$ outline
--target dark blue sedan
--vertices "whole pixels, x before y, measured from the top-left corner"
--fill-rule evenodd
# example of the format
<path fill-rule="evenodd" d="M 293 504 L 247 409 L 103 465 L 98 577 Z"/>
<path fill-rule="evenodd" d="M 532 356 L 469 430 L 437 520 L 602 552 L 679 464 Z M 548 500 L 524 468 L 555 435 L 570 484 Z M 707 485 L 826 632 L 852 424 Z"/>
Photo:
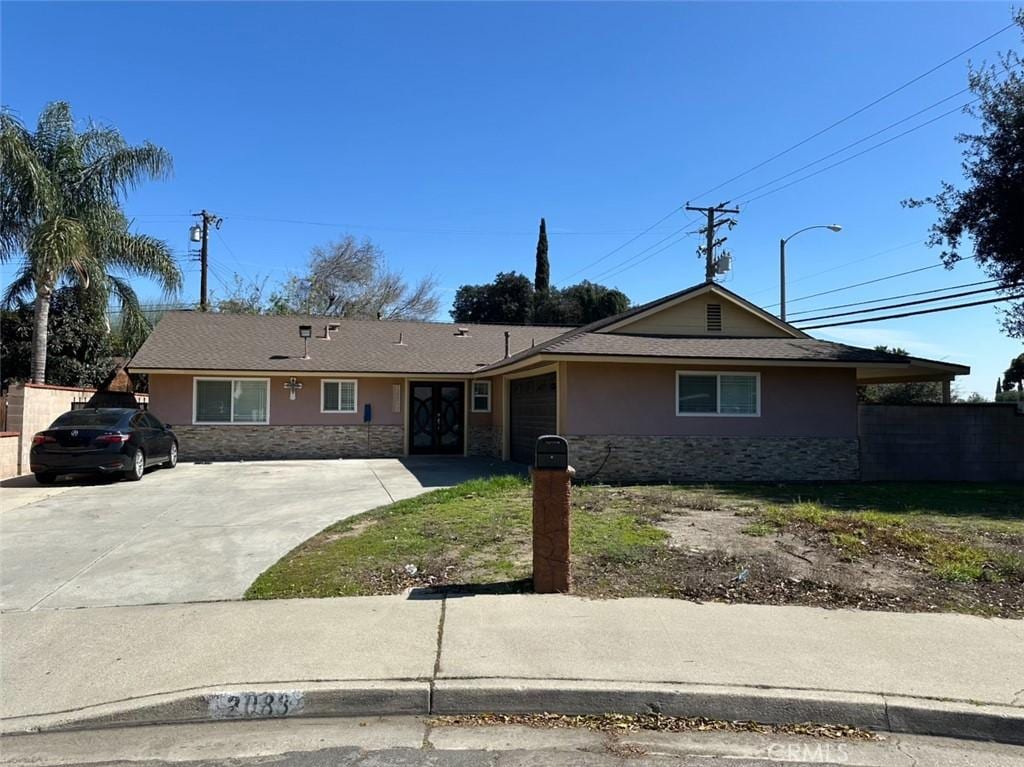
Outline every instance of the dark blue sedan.
<path fill-rule="evenodd" d="M 175 466 L 178 459 L 178 442 L 172 430 L 149 412 L 126 408 L 89 408 L 70 411 L 58 417 L 48 429 L 34 435 L 30 455 L 31 470 L 40 484 L 51 484 L 58 475 L 86 473 L 119 474 L 132 481 L 140 481 L 147 467 L 158 465 Z"/>

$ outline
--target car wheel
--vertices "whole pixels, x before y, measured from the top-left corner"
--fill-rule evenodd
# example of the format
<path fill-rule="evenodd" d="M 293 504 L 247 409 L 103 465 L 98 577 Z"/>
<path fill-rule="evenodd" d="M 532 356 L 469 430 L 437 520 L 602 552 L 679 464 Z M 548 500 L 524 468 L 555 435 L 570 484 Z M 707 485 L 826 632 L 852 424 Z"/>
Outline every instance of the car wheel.
<path fill-rule="evenodd" d="M 178 446 L 176 442 L 172 442 L 170 450 L 168 459 L 166 463 L 167 468 L 173 469 L 177 464 L 178 460 Z"/>
<path fill-rule="evenodd" d="M 36 480 L 39 484 L 44 485 L 52 484 L 56 480 L 56 475 L 51 473 L 39 472 L 34 475 Z"/>
<path fill-rule="evenodd" d="M 138 481 L 142 479 L 145 469 L 145 457 L 142 450 L 140 449 L 134 453 L 132 468 L 125 472 L 125 479 L 132 481 Z"/>

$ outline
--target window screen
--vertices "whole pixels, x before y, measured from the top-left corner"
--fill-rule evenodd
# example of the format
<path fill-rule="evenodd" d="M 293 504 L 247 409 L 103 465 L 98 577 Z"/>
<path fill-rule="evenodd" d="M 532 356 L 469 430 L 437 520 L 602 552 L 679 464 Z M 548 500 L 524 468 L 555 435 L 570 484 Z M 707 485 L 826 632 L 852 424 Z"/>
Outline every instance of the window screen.
<path fill-rule="evenodd" d="M 680 373 L 677 374 L 678 386 L 677 414 L 742 415 L 759 415 L 759 383 L 757 374 Z"/>
<path fill-rule="evenodd" d="M 490 412 L 490 404 L 491 384 L 487 381 L 474 381 L 472 390 L 473 394 L 472 403 L 472 410 L 475 412 Z"/>
<path fill-rule="evenodd" d="M 196 407 L 195 419 L 196 423 L 227 423 L 231 421 L 232 390 L 232 380 L 201 380 L 196 382 Z"/>
<path fill-rule="evenodd" d="M 685 413 L 716 413 L 718 408 L 717 385 L 717 377 L 713 375 L 680 375 L 678 387 L 678 412 Z"/>
<path fill-rule="evenodd" d="M 756 414 L 758 410 L 757 403 L 757 380 L 755 376 L 745 375 L 721 375 L 720 380 L 720 412 L 731 414 Z"/>
<path fill-rule="evenodd" d="M 264 380 L 230 379 L 197 380 L 195 392 L 195 423 L 268 423 L 268 382 Z"/>
<path fill-rule="evenodd" d="M 232 421 L 236 423 L 264 423 L 267 419 L 267 384 L 263 381 L 257 381 L 235 380 L 233 384 L 234 407 Z"/>
<path fill-rule="evenodd" d="M 326 412 L 335 412 L 352 413 L 356 412 L 356 381 L 323 381 L 323 395 L 322 410 Z"/>

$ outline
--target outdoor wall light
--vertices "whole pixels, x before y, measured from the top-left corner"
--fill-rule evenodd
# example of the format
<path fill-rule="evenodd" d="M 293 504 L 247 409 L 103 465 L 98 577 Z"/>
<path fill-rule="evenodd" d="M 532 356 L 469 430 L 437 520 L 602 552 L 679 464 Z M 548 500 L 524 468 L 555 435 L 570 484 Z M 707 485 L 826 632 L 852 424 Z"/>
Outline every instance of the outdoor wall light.
<path fill-rule="evenodd" d="M 312 325 L 299 325 L 299 334 L 304 343 L 304 350 L 303 359 L 309 359 L 308 348 L 308 342 L 312 335 Z"/>

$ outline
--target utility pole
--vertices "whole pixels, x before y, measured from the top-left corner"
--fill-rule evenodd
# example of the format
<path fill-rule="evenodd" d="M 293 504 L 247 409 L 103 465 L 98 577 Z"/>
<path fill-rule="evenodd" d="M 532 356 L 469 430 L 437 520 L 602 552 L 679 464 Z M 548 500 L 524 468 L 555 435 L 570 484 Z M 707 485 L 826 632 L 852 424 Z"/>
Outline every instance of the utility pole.
<path fill-rule="evenodd" d="M 200 311 L 208 311 L 208 242 L 209 226 L 211 222 L 218 230 L 222 223 L 222 219 L 204 209 L 191 215 L 201 218 L 201 238 L 200 261 L 201 268 L 200 287 Z"/>
<path fill-rule="evenodd" d="M 705 278 L 707 282 L 714 281 L 715 267 L 714 250 L 715 246 L 724 243 L 726 238 L 715 239 L 715 230 L 724 224 L 735 225 L 735 219 L 723 219 L 716 221 L 716 216 L 721 213 L 736 214 L 740 212 L 738 208 L 727 208 L 723 203 L 717 206 L 703 207 L 690 206 L 688 203 L 685 208 L 688 211 L 694 211 L 704 213 L 707 217 L 707 223 L 704 232 L 706 236 L 705 254 L 706 260 L 706 269 Z"/>

